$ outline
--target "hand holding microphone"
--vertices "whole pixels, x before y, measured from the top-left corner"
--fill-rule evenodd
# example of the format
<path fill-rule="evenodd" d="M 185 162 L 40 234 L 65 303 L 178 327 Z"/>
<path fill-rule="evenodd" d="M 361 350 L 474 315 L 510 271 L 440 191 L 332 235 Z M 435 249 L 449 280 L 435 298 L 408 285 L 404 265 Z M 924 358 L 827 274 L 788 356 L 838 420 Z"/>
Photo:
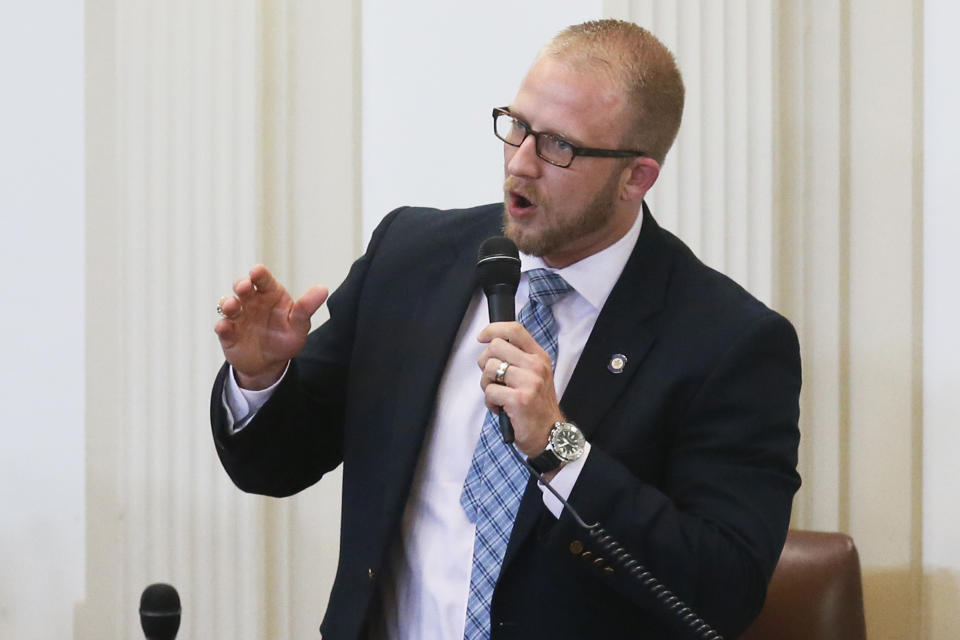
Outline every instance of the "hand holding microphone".
<path fill-rule="evenodd" d="M 515 321 L 515 297 L 520 278 L 520 264 L 518 248 L 509 238 L 497 236 L 489 238 L 483 242 L 479 250 L 477 266 L 477 279 L 487 298 L 490 323 Z M 501 406 L 498 410 L 501 434 L 504 443 L 512 443 L 514 439 L 514 431 L 508 415 Z M 494 377 L 497 384 L 504 384 L 505 366 L 502 372 Z"/>
<path fill-rule="evenodd" d="M 515 321 L 515 296 L 520 277 L 519 253 L 514 243 L 506 237 L 494 237 L 486 240 L 480 247 L 477 266 L 477 279 L 487 297 L 490 323 L 478 336 L 478 340 L 487 344 L 477 363 L 483 372 L 481 382 L 488 409 L 499 412 L 501 433 L 504 443 L 516 441 L 517 447 L 527 455 L 536 455 L 543 451 L 553 424 L 563 418 L 555 393 L 551 359 L 524 326 Z"/>

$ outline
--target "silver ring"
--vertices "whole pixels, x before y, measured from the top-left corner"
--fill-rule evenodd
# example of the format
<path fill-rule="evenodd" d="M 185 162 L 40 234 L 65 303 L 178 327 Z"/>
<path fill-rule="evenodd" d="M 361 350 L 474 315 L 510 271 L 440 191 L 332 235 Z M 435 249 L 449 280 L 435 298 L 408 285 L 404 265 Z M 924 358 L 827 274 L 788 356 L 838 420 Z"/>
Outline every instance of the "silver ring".
<path fill-rule="evenodd" d="M 505 384 L 505 376 L 510 364 L 502 360 L 496 372 L 495 379 L 496 383 L 501 384 L 501 385 Z"/>
<path fill-rule="evenodd" d="M 216 307 L 216 312 L 221 318 L 225 318 L 227 317 L 222 308 L 222 303 L 224 299 L 222 296 L 218 301 Z"/>

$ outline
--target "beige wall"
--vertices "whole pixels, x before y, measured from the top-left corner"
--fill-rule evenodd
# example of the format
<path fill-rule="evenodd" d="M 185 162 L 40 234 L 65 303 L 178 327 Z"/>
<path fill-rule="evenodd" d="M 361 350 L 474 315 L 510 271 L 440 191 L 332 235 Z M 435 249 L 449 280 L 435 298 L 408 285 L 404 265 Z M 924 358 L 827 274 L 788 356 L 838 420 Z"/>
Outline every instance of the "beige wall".
<path fill-rule="evenodd" d="M 212 303 L 252 261 L 266 260 L 299 292 L 320 276 L 335 284 L 361 246 L 360 2 L 131 2 L 87 0 L 88 253 L 87 388 L 87 598 L 78 608 L 76 637 L 136 637 L 134 594 L 151 581 L 172 580 L 195 611 L 184 637 L 311 637 L 322 614 L 336 556 L 337 480 L 327 481 L 296 500 L 279 502 L 239 495 L 219 469 L 206 430 L 206 386 L 219 362 L 212 326 Z M 728 272 L 793 320 L 801 336 L 805 374 L 802 410 L 801 490 L 795 502 L 794 527 L 850 532 L 861 550 L 870 638 L 949 638 L 948 613 L 960 605 L 950 576 L 923 584 L 922 245 L 922 0 L 831 0 L 727 1 L 607 0 L 605 14 L 636 19 L 676 50 L 690 96 L 683 130 L 650 202 L 661 220 L 684 237 L 708 262 Z M 104 305 L 103 290 L 119 292 L 113 302 Z M 408 159 L 424 166 L 437 158 Z M 450 55 L 482 56 L 473 49 Z"/>

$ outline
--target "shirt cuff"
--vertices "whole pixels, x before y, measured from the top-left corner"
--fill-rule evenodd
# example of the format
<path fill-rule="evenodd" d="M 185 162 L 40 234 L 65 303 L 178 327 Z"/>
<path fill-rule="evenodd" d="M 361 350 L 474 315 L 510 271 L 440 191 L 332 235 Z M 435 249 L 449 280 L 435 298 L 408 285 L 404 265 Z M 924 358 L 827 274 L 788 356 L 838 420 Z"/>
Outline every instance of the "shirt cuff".
<path fill-rule="evenodd" d="M 250 390 L 241 388 L 236 380 L 232 364 L 229 369 L 222 396 L 222 402 L 227 414 L 227 432 L 232 435 L 245 427 L 253 418 L 262 406 L 269 400 L 276 388 L 284 378 L 289 368 L 289 361 L 280 378 L 273 385 L 261 390 Z"/>
<path fill-rule="evenodd" d="M 591 449 L 590 442 L 585 442 L 583 455 L 575 461 L 567 464 L 561 468 L 550 482 L 550 486 L 554 488 L 565 500 L 569 498 L 570 493 L 578 478 Z M 555 517 L 559 519 L 563 509 L 563 505 L 546 487 L 543 483 L 538 482 L 544 504 Z"/>

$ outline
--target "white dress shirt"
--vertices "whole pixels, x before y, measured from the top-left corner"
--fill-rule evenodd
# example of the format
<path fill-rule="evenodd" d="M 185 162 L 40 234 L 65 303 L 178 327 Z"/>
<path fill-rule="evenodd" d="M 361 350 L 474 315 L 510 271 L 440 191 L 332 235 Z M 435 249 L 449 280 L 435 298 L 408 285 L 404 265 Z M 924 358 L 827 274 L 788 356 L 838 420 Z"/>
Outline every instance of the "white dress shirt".
<path fill-rule="evenodd" d="M 463 637 L 476 526 L 467 519 L 459 500 L 486 413 L 477 360 L 484 347 L 476 337 L 488 323 L 487 307 L 480 291 L 472 299 L 465 314 L 438 391 L 436 409 L 426 433 L 425 442 L 402 519 L 400 538 L 394 541 L 389 552 L 389 574 L 383 579 L 383 620 L 389 640 L 454 639 Z M 598 316 L 633 249 L 641 229 L 641 214 L 626 235 L 610 247 L 563 269 L 550 269 L 563 277 L 575 290 L 551 306 L 558 326 L 558 351 L 554 380 L 557 397 L 561 398 Z M 231 431 L 243 428 L 272 393 L 274 387 L 260 391 L 240 390 L 231 371 L 223 394 Z M 563 467 L 550 484 L 567 498 L 589 454 L 589 442 L 585 453 L 579 460 Z M 521 277 L 516 296 L 516 309 L 520 309 L 528 302 L 527 270 L 548 267 L 541 258 L 521 254 Z M 558 518 L 563 505 L 541 486 L 545 506 Z"/>

